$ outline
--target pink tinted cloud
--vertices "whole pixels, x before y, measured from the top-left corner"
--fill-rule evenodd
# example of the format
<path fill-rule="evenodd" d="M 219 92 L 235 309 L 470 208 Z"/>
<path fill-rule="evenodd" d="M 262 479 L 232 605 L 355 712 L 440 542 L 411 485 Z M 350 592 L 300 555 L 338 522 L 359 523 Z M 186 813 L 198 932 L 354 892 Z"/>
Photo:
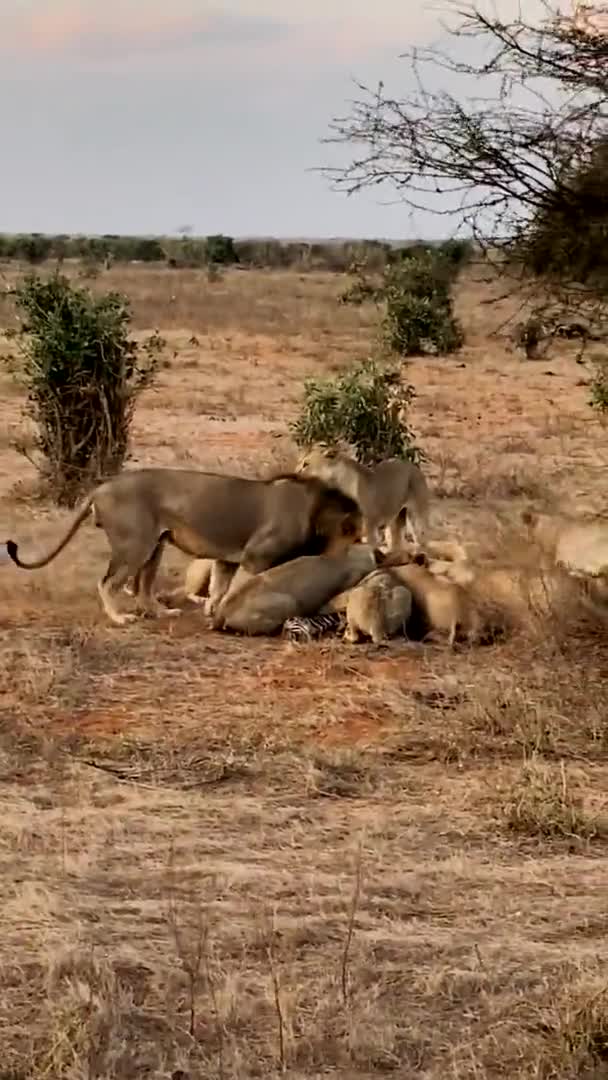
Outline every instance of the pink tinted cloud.
<path fill-rule="evenodd" d="M 378 19 L 354 17 L 345 20 L 310 18 L 297 23 L 286 17 L 228 14 L 219 9 L 196 13 L 169 13 L 149 0 L 137 9 L 127 3 L 105 2 L 87 6 L 83 0 L 54 0 L 26 14 L 3 17 L 3 32 L 0 38 L 0 52 L 19 59 L 35 56 L 60 59 L 71 56 L 93 61 L 114 60 L 163 54 L 168 58 L 206 53 L 212 57 L 230 52 L 241 57 L 246 53 L 254 63 L 272 56 L 273 66 L 288 67 L 298 60 L 315 68 L 321 63 L 355 63 L 378 49 L 389 49 L 396 54 L 427 30 L 433 21 L 423 11 L 404 8 L 401 15 Z"/>
<path fill-rule="evenodd" d="M 289 34 L 290 24 L 277 18 L 229 15 L 217 10 L 194 14 L 169 14 L 144 4 L 137 11 L 123 7 L 119 11 L 115 5 L 86 10 L 83 2 L 54 3 L 45 10 L 37 9 L 28 14 L 9 16 L 5 21 L 0 42 L 0 51 L 15 54 L 34 54 L 52 56 L 71 54 L 112 57 L 153 52 L 167 52 L 247 45 L 263 45 Z"/>

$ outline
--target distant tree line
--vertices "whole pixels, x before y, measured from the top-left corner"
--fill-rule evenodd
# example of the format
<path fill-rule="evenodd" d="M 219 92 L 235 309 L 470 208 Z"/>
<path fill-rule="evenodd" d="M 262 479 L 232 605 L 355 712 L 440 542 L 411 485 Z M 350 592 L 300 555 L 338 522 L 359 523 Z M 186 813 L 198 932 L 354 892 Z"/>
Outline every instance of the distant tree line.
<path fill-rule="evenodd" d="M 38 233 L 24 234 L 0 234 L 0 260 L 16 260 L 34 266 L 50 261 L 80 260 L 92 265 L 135 262 L 160 263 L 176 268 L 199 268 L 238 265 L 244 268 L 295 269 L 306 271 L 346 272 L 354 265 L 364 264 L 370 272 L 381 272 L 405 250 L 409 254 L 440 249 L 452 260 L 461 263 L 469 257 L 473 246 L 466 240 L 451 240 L 438 244 L 416 242 L 396 244 L 373 240 L 312 242 L 285 242 L 274 239 L 255 239 L 237 240 L 221 234 L 204 237 L 146 237 L 109 234 L 94 236 L 49 235 Z"/>

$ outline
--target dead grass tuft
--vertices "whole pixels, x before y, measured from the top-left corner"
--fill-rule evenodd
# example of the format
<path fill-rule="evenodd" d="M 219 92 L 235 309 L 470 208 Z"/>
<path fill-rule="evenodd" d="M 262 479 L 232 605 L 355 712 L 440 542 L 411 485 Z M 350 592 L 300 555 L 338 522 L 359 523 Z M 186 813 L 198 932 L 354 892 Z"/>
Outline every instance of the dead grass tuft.
<path fill-rule="evenodd" d="M 380 780 L 377 768 L 370 755 L 365 755 L 352 748 L 334 749 L 323 752 L 313 752 L 307 762 L 305 789 L 309 795 L 317 797 L 349 798 L 369 796 L 379 784 Z"/>
<path fill-rule="evenodd" d="M 572 986 L 567 994 L 562 993 L 558 1006 L 558 1024 L 556 1033 L 564 1049 L 565 1065 L 576 1075 L 584 1075 L 585 1070 L 593 1069 L 605 1071 L 608 1058 L 608 983 L 598 978 L 594 983 L 587 979 L 581 979 L 579 983 Z"/>
<path fill-rule="evenodd" d="M 532 756 L 523 766 L 511 789 L 505 792 L 504 815 L 507 828 L 515 833 L 534 837 L 573 840 L 598 840 L 608 838 L 608 820 L 605 816 L 592 812 L 586 804 L 580 787 L 573 789 L 564 762 L 558 767 L 542 763 Z"/>

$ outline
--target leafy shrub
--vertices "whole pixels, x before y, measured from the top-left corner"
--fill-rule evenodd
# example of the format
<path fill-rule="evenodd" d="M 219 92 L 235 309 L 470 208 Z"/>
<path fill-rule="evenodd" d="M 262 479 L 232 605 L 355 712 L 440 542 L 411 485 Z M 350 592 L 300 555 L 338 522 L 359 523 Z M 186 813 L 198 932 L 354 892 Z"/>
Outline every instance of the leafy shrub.
<path fill-rule="evenodd" d="M 383 324 L 385 344 L 393 351 L 404 356 L 429 352 L 450 353 L 459 349 L 463 342 L 463 333 L 454 317 L 450 289 L 454 274 L 454 264 L 441 254 L 426 252 L 414 257 L 407 257 L 386 267 L 385 280 L 386 313 Z"/>
<path fill-rule="evenodd" d="M 339 297 L 339 302 L 343 304 L 350 304 L 359 306 L 367 300 L 378 301 L 383 298 L 383 287 L 372 283 L 369 278 L 367 260 L 363 258 L 353 260 L 347 271 L 353 280 L 351 282 Z"/>
<path fill-rule="evenodd" d="M 131 257 L 135 260 L 146 262 L 163 262 L 165 258 L 165 252 L 159 240 L 154 238 L 141 237 L 134 240 Z"/>
<path fill-rule="evenodd" d="M 44 262 L 50 255 L 52 248 L 52 242 L 49 238 L 38 233 L 24 236 L 18 238 L 18 248 L 20 257 L 28 261 L 32 266 Z"/>
<path fill-rule="evenodd" d="M 30 273 L 14 291 L 17 310 L 21 317 L 21 377 L 28 391 L 26 411 L 36 428 L 35 447 L 43 459 L 36 463 L 56 503 L 71 506 L 89 485 L 119 470 L 127 455 L 129 430 L 136 398 L 153 381 L 164 343 L 156 333 L 140 347 L 128 335 L 130 316 L 127 298 L 116 292 L 94 297 L 87 289 L 73 285 L 58 273 L 46 280 Z"/>
<path fill-rule="evenodd" d="M 368 359 L 360 362 L 335 379 L 307 380 L 304 387 L 304 402 L 299 418 L 290 426 L 297 446 L 307 446 L 321 442 L 334 447 L 343 442 L 352 446 L 359 461 L 365 464 L 373 464 L 392 456 L 417 461 L 423 460 L 423 453 L 413 444 L 413 434 L 407 423 L 407 410 L 416 393 L 409 384 L 402 384 L 398 368 Z"/>
<path fill-rule="evenodd" d="M 596 353 L 590 357 L 594 373 L 590 384 L 591 394 L 591 405 L 595 408 L 603 415 L 608 415 L 608 353 Z"/>
<path fill-rule="evenodd" d="M 222 265 L 227 265 L 238 262 L 238 255 L 235 249 L 234 242 L 231 237 L 218 234 L 218 235 L 207 236 L 205 246 L 206 256 L 206 260 L 209 264 Z"/>

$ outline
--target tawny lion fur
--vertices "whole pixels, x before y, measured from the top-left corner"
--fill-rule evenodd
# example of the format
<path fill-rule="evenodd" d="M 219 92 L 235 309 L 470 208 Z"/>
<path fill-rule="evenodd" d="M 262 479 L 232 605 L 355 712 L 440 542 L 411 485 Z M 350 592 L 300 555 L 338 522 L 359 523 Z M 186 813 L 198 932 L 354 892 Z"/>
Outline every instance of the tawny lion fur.
<path fill-rule="evenodd" d="M 125 471 L 95 488 L 84 502 L 65 533 L 48 555 L 29 561 L 20 560 L 17 543 L 9 539 L 6 545 L 9 557 L 23 569 L 37 569 L 50 563 L 71 540 L 91 512 L 97 525 L 105 530 L 111 550 L 108 569 L 97 585 L 104 612 L 118 626 L 135 619 L 135 615 L 118 611 L 112 595 L 133 577 L 140 608 L 153 614 L 168 614 L 151 593 L 165 543 L 170 543 L 194 558 L 211 558 L 242 565 L 255 574 L 304 551 L 325 551 L 334 542 L 341 546 L 360 537 L 362 524 L 361 513 L 353 499 L 313 478 L 288 475 L 267 480 L 255 480 L 184 469 L 151 468 Z"/>
<path fill-rule="evenodd" d="M 608 579 L 608 520 L 600 518 L 577 519 L 566 515 L 553 515 L 528 511 L 522 511 L 522 520 L 527 527 L 530 537 L 536 542 L 546 555 L 558 565 L 562 565 L 571 572 Z"/>
<path fill-rule="evenodd" d="M 309 616 L 317 613 L 330 597 L 355 585 L 375 568 L 376 562 L 373 548 L 356 542 L 337 555 L 303 556 L 249 577 L 246 570 L 239 568 L 230 588 L 217 608 L 213 621 L 213 628 L 231 630 L 246 634 L 272 634 L 281 628 L 286 619 L 296 616 Z"/>
<path fill-rule="evenodd" d="M 432 573 L 424 556 L 416 556 L 416 561 L 407 564 L 391 566 L 392 573 L 405 585 L 412 595 L 413 607 L 422 617 L 428 632 L 447 633 L 450 647 L 452 647 L 457 639 L 464 637 L 470 644 L 480 636 L 482 627 L 481 621 L 475 602 L 465 587 L 447 579 Z"/>
<path fill-rule="evenodd" d="M 317 477 L 327 483 L 340 489 L 357 501 L 364 515 L 366 542 L 375 547 L 380 547 L 382 528 L 388 531 L 388 548 L 393 550 L 399 547 L 407 530 L 415 544 L 421 543 L 428 528 L 430 497 L 426 480 L 420 468 L 412 462 L 394 458 L 386 460 L 372 468 L 361 464 L 341 450 L 315 446 L 299 458 L 295 473 Z"/>
<path fill-rule="evenodd" d="M 577 609 L 603 622 L 608 621 L 608 591 L 603 588 L 601 579 L 572 574 L 565 567 L 542 560 L 521 565 L 511 562 L 500 565 L 476 566 L 465 560 L 452 563 L 437 561 L 429 562 L 429 570 L 438 577 L 456 584 L 466 589 L 483 622 L 484 632 L 499 632 L 529 625 L 531 620 L 550 617 L 560 610 Z"/>
<path fill-rule="evenodd" d="M 211 615 L 219 602 L 228 590 L 237 570 L 237 564 L 225 562 L 221 560 L 203 559 L 195 559 L 188 564 L 183 583 L 168 594 L 167 599 L 181 601 L 186 600 L 202 606 L 206 614 Z"/>
<path fill-rule="evenodd" d="M 409 590 L 392 571 L 381 568 L 372 572 L 346 594 L 346 628 L 343 639 L 354 644 L 363 636 L 370 637 L 375 645 L 380 645 L 400 633 L 405 633 L 407 621 L 411 613 L 412 603 L 412 596 Z"/>

